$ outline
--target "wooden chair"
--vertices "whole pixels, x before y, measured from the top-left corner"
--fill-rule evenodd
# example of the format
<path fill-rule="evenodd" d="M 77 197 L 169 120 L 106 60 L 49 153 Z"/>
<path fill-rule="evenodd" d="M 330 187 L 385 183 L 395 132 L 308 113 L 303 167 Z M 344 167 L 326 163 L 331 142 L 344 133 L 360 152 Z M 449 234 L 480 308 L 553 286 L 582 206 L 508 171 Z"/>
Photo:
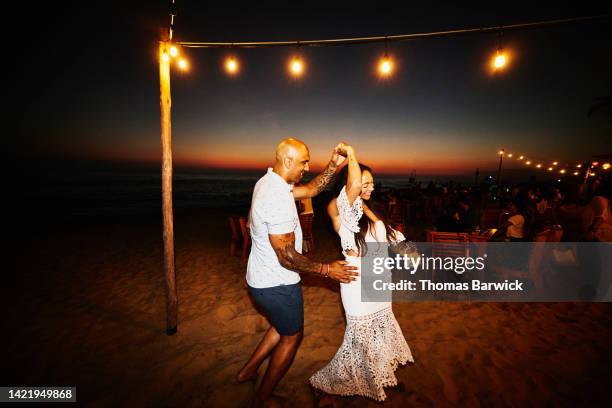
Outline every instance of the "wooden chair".
<path fill-rule="evenodd" d="M 239 222 L 240 230 L 242 238 L 242 243 L 241 260 L 244 261 L 247 259 L 247 254 L 249 249 L 251 245 L 250 231 L 249 230 L 247 217 L 243 216 L 239 216 Z"/>
<path fill-rule="evenodd" d="M 313 219 L 314 213 L 305 213 L 299 215 L 299 218 L 303 236 L 303 242 L 302 253 L 306 254 L 314 249 L 314 240 L 312 228 Z"/>
<path fill-rule="evenodd" d="M 230 252 L 230 256 L 236 255 L 237 244 L 241 241 L 242 237 L 240 230 L 239 221 L 239 217 L 234 215 L 230 215 L 228 219 L 231 235 Z"/>
<path fill-rule="evenodd" d="M 241 252 L 240 256 L 242 261 L 246 260 L 248 250 L 251 244 L 250 236 L 247 223 L 248 222 L 247 217 L 235 215 L 231 215 L 229 218 L 229 222 L 231 234 L 230 255 L 233 256 L 237 255 L 237 249 L 239 244 L 241 244 Z"/>

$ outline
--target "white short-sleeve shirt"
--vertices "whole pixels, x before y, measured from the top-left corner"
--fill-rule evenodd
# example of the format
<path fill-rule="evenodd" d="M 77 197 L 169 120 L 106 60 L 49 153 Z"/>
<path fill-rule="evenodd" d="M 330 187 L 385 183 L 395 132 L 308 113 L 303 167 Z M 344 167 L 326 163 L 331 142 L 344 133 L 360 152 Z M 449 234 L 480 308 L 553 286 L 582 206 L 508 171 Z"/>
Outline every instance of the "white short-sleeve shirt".
<path fill-rule="evenodd" d="M 507 227 L 507 234 L 506 232 L 507 237 L 518 238 L 524 238 L 524 230 L 525 218 L 520 214 L 516 214 L 512 216 L 507 220 L 512 224 Z"/>
<path fill-rule="evenodd" d="M 286 269 L 281 265 L 269 240 L 268 234 L 283 234 L 293 232 L 295 236 L 295 248 L 297 252 L 302 253 L 302 232 L 292 191 L 294 186 L 288 183 L 270 167 L 265 175 L 259 179 L 254 188 L 249 216 L 249 222 L 252 245 L 248 261 L 246 279 L 249 286 L 256 288 L 264 288 L 298 283 L 300 279 L 299 273 Z"/>

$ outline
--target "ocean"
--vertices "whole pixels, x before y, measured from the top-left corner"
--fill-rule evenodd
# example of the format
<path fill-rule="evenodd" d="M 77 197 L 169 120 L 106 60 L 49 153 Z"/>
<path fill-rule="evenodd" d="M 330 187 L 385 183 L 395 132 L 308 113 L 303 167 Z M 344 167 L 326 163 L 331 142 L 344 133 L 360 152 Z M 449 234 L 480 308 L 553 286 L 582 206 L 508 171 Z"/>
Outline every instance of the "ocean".
<path fill-rule="evenodd" d="M 122 216 L 131 217 L 138 216 L 159 215 L 161 211 L 161 175 L 159 169 L 140 170 L 136 169 L 125 170 L 89 170 L 48 172 L 43 176 L 33 177 L 25 183 L 29 186 L 20 196 L 18 212 L 25 211 L 33 218 L 64 217 L 80 219 L 86 218 Z M 204 208 L 248 208 L 254 184 L 266 171 L 231 171 L 187 170 L 175 169 L 173 180 L 173 196 L 175 213 L 185 210 Z M 376 175 L 377 187 L 385 189 L 410 187 L 410 178 L 406 176 Z M 425 184 L 435 178 L 443 182 L 450 179 L 470 183 L 470 176 L 461 180 L 456 177 L 430 177 L 425 176 L 415 178 Z"/>

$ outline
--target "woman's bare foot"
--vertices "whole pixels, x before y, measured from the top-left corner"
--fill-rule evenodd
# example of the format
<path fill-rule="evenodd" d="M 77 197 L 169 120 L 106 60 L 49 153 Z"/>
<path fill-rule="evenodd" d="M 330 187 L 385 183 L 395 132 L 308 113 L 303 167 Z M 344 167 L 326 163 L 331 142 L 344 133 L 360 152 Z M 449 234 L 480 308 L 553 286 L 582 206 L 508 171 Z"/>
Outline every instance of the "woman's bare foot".
<path fill-rule="evenodd" d="M 252 382 L 256 382 L 258 378 L 258 373 L 256 369 L 255 372 L 249 372 L 247 371 L 243 368 L 238 374 L 236 377 L 236 382 L 240 384 L 246 382 L 250 381 Z"/>

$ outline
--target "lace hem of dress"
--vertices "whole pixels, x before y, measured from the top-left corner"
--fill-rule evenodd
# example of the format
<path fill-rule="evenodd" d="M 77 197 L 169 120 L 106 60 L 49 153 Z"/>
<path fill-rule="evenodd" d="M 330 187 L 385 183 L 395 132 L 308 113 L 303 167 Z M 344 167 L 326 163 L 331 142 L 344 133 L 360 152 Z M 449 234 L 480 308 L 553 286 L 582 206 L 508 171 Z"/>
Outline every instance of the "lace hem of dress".
<path fill-rule="evenodd" d="M 398 366 L 414 361 L 409 347 L 390 307 L 366 316 L 347 316 L 347 326 L 342 344 L 333 359 L 323 368 L 314 374 L 309 380 L 313 387 L 330 394 L 346 396 L 353 395 L 359 395 L 383 402 L 387 398 L 383 388 L 397 385 L 397 379 L 394 373 Z"/>
<path fill-rule="evenodd" d="M 346 314 L 346 317 L 347 321 L 358 321 L 369 320 L 373 319 L 390 312 L 392 310 L 391 306 L 390 306 L 373 313 L 372 313 L 368 315 L 350 315 Z"/>

